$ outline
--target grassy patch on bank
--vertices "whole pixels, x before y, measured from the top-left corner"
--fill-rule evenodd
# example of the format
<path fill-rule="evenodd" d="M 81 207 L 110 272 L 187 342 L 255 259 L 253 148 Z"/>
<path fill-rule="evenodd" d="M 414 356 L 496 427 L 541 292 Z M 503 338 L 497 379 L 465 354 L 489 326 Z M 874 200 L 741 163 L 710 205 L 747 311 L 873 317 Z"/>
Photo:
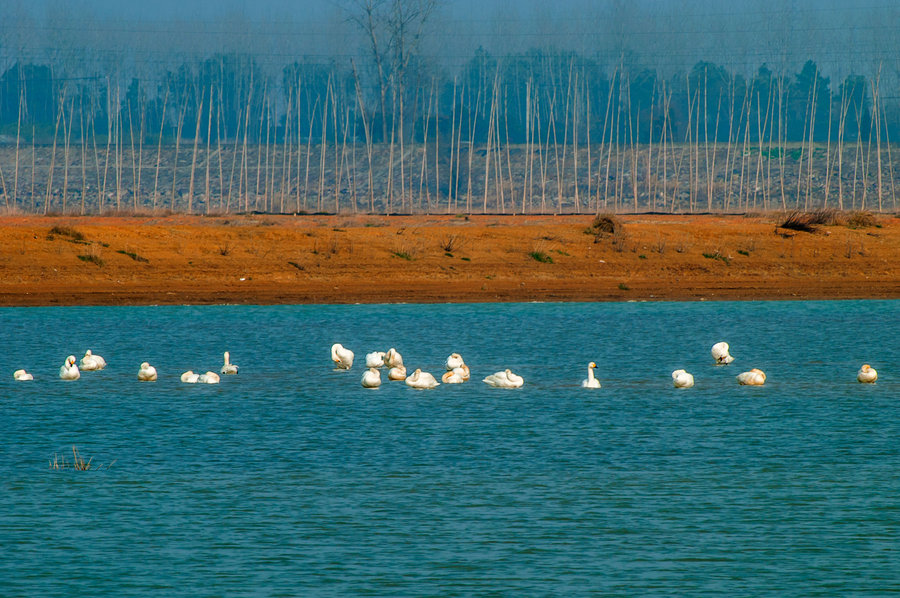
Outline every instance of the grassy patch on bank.
<path fill-rule="evenodd" d="M 727 265 L 730 265 L 730 258 L 722 254 L 720 251 L 716 250 L 715 252 L 705 252 L 701 255 L 708 259 L 719 260 L 723 262 Z"/>
<path fill-rule="evenodd" d="M 84 241 L 85 239 L 83 234 L 75 229 L 70 227 L 60 226 L 55 226 L 50 229 L 47 239 L 52 241 L 55 236 L 65 237 L 70 240 L 79 241 Z"/>
<path fill-rule="evenodd" d="M 133 252 L 122 249 L 116 251 L 119 253 L 125 255 L 138 262 L 149 263 L 149 260 Z"/>
<path fill-rule="evenodd" d="M 102 259 L 99 256 L 91 254 L 83 254 L 75 256 L 80 260 L 89 263 L 93 263 L 100 267 L 103 267 L 104 263 Z"/>

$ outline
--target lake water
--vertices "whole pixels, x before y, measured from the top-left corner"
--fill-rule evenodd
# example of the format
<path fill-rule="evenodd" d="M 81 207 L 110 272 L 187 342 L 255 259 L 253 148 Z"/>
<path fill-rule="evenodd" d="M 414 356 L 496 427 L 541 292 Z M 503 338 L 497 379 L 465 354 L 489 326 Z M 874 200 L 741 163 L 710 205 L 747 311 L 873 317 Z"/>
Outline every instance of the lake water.
<path fill-rule="evenodd" d="M 0 596 L 418 596 L 877 595 L 900 590 L 900 301 L 774 302 L 52 308 L 0 309 L 4 365 L 0 383 Z M 472 370 L 472 381 L 421 392 L 394 381 L 372 391 L 359 386 L 366 351 L 399 349 L 407 366 L 442 374 L 445 357 L 459 351 Z M 59 380 L 57 370 L 69 353 L 79 359 L 88 348 L 105 357 L 109 367 L 70 383 Z M 216 386 L 180 383 L 180 372 L 219 370 L 226 349 L 241 371 Z M 491 389 L 480 378 L 508 366 L 526 379 L 521 389 Z M 72 445 L 96 467 L 90 471 L 50 470 L 47 462 L 57 454 L 71 459 Z M 329 347 L 336 341 L 354 350 L 358 359 L 349 373 L 333 370 Z M 740 387 L 734 376 L 755 366 L 769 375 L 764 387 Z M 724 339 L 737 360 L 729 366 L 713 366 L 709 348 Z M 695 388 L 674 390 L 669 373 L 682 367 L 695 375 Z M 867 362 L 880 372 L 877 385 L 857 384 L 856 371 Z M 581 389 L 588 361 L 596 361 L 601 390 Z M 145 359 L 158 368 L 156 383 L 137 382 L 137 369 Z M 13 382 L 12 371 L 22 366 L 35 375 L 34 383 Z"/>

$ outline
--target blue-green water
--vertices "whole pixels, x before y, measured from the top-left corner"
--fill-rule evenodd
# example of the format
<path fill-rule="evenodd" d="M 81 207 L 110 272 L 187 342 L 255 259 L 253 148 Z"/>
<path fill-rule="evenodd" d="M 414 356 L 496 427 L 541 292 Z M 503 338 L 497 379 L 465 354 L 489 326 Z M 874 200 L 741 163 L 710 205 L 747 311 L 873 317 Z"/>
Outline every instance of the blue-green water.
<path fill-rule="evenodd" d="M 900 588 L 900 301 L 834 302 L 153 307 L 1 309 L 0 324 L 5 370 L 0 377 L 0 596 L 332 596 L 823 595 L 880 595 Z M 394 346 L 407 364 L 440 375 L 447 354 L 460 352 L 472 370 L 472 381 L 421 392 L 395 381 L 373 391 L 360 387 L 365 353 Z M 57 370 L 69 353 L 80 359 L 87 347 L 106 358 L 110 366 L 69 383 L 58 380 Z M 218 385 L 182 385 L 180 372 L 218 370 L 225 349 L 241 370 Z M 70 457 L 72 444 L 96 466 L 89 472 L 47 469 L 53 454 Z M 507 366 L 526 378 L 522 389 L 490 389 L 480 378 Z M 334 341 L 355 350 L 358 360 L 350 372 L 333 371 L 329 350 Z M 710 345 L 727 340 L 737 361 L 726 367 L 711 365 Z M 734 377 L 755 366 L 769 375 L 764 387 L 740 387 Z M 682 367 L 695 375 L 694 389 L 674 390 L 669 373 Z M 855 371 L 867 362 L 880 372 L 877 385 L 857 384 Z M 157 383 L 138 383 L 137 367 L 146 359 L 161 373 Z M 604 388 L 589 391 L 579 386 L 592 359 Z M 22 367 L 36 375 L 32 383 L 13 382 L 12 370 Z"/>

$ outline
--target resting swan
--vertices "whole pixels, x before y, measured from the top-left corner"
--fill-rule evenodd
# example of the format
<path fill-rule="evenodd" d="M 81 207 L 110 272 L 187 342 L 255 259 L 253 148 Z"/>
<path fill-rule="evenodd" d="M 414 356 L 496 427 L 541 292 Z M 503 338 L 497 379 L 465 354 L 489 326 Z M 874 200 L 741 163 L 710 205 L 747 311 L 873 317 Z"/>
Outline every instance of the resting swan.
<path fill-rule="evenodd" d="M 331 349 L 331 357 L 336 366 L 336 369 L 344 369 L 349 370 L 352 366 L 354 358 L 354 353 L 350 350 L 343 347 L 340 343 L 335 343 Z"/>
<path fill-rule="evenodd" d="M 672 371 L 673 385 L 677 388 L 689 388 L 694 386 L 694 379 L 691 374 L 682 369 Z"/>
<path fill-rule="evenodd" d="M 221 374 L 230 375 L 238 373 L 238 366 L 230 362 L 230 354 L 227 350 L 224 354 L 224 363 L 221 369 Z"/>
<path fill-rule="evenodd" d="M 384 359 L 386 354 L 385 352 L 381 351 L 377 351 L 366 354 L 366 368 L 379 368 L 384 367 L 385 363 Z"/>
<path fill-rule="evenodd" d="M 194 373 L 191 369 L 182 374 L 180 378 L 182 383 L 197 383 L 199 378 L 199 374 Z"/>
<path fill-rule="evenodd" d="M 734 359 L 729 353 L 729 345 L 725 342 L 718 342 L 712 346 L 711 353 L 717 365 L 726 365 L 731 363 Z"/>
<path fill-rule="evenodd" d="M 440 384 L 434 377 L 433 375 L 427 372 L 423 372 L 417 368 L 412 375 L 410 375 L 405 379 L 406 384 L 414 388 L 423 389 L 428 389 L 436 387 Z"/>
<path fill-rule="evenodd" d="M 445 363 L 446 370 L 451 371 L 464 365 L 464 361 L 459 353 L 452 353 L 447 359 Z"/>
<path fill-rule="evenodd" d="M 19 381 L 29 381 L 33 380 L 33 375 L 28 373 L 23 369 L 19 369 L 14 372 L 13 377 L 14 375 L 14 380 Z"/>
<path fill-rule="evenodd" d="M 442 376 L 442 382 L 449 384 L 457 384 L 466 382 L 461 373 L 462 372 L 461 368 L 456 368 L 452 370 L 445 372 Z"/>
<path fill-rule="evenodd" d="M 81 370 L 90 371 L 101 370 L 105 368 L 107 364 L 105 360 L 102 356 L 93 354 L 89 348 L 85 353 L 84 357 L 81 360 Z"/>
<path fill-rule="evenodd" d="M 762 386 L 766 380 L 766 374 L 757 368 L 754 368 L 749 371 L 741 373 L 737 377 L 737 381 L 742 385 L 747 385 Z"/>
<path fill-rule="evenodd" d="M 220 377 L 216 372 L 208 371 L 204 374 L 200 374 L 197 381 L 198 383 L 213 384 L 218 384 L 220 381 Z"/>
<path fill-rule="evenodd" d="M 393 368 L 403 366 L 403 361 L 402 356 L 396 349 L 392 347 L 384 356 L 383 361 L 385 366 L 389 368 Z"/>
<path fill-rule="evenodd" d="M 376 368 L 369 368 L 364 373 L 361 380 L 361 385 L 366 388 L 377 388 L 382 384 L 380 370 Z"/>
<path fill-rule="evenodd" d="M 864 364 L 858 372 L 857 378 L 858 382 L 863 383 L 875 383 L 877 379 L 877 371 L 868 364 Z"/>
<path fill-rule="evenodd" d="M 597 367 L 595 362 L 590 362 L 588 365 L 588 377 L 582 381 L 581 387 L 585 388 L 598 389 L 602 387 L 598 379 L 595 378 L 594 373 L 594 369 Z"/>
<path fill-rule="evenodd" d="M 147 362 L 142 362 L 138 374 L 138 379 L 141 381 L 157 381 L 157 373 L 156 369 Z"/>
<path fill-rule="evenodd" d="M 486 377 L 483 381 L 493 387 L 510 388 L 517 388 L 523 386 L 525 380 L 520 376 L 514 374 L 509 368 L 504 371 L 500 371 Z"/>
<path fill-rule="evenodd" d="M 407 371 L 405 367 L 401 364 L 391 368 L 388 373 L 388 379 L 395 381 L 401 381 L 407 379 Z"/>
<path fill-rule="evenodd" d="M 64 380 L 76 380 L 80 378 L 80 372 L 75 362 L 75 357 L 71 355 L 68 356 L 64 365 L 60 367 L 59 374 L 60 378 Z"/>

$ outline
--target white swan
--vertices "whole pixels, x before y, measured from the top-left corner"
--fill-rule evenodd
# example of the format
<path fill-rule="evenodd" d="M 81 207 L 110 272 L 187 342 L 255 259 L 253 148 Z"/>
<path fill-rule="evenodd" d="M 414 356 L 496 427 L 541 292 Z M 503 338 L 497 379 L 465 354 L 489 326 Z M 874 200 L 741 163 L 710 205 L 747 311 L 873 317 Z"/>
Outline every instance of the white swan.
<path fill-rule="evenodd" d="M 364 373 L 361 380 L 361 385 L 366 388 L 377 388 L 382 384 L 380 370 L 376 368 L 368 368 Z"/>
<path fill-rule="evenodd" d="M 857 377 L 858 382 L 863 383 L 872 383 L 876 382 L 877 378 L 877 371 L 868 364 L 864 364 L 858 372 Z"/>
<path fill-rule="evenodd" d="M 524 382 L 523 378 L 513 373 L 510 369 L 505 369 L 507 370 L 497 372 L 484 378 L 483 381 L 493 387 L 510 388 L 517 388 L 523 386 Z"/>
<path fill-rule="evenodd" d="M 388 373 L 388 379 L 395 381 L 401 381 L 407 379 L 407 371 L 405 367 L 401 364 L 391 368 Z"/>
<path fill-rule="evenodd" d="M 414 373 L 408 376 L 405 381 L 408 386 L 420 389 L 428 389 L 436 387 L 440 384 L 434 377 L 433 375 L 427 372 L 423 372 L 417 368 Z"/>
<path fill-rule="evenodd" d="M 331 356 L 332 360 L 335 364 L 337 369 L 345 369 L 349 370 L 352 366 L 354 358 L 354 352 L 344 347 L 338 342 L 331 347 Z"/>
<path fill-rule="evenodd" d="M 199 378 L 199 374 L 194 373 L 191 369 L 182 374 L 180 378 L 181 382 L 186 383 L 197 383 Z"/>
<path fill-rule="evenodd" d="M 59 374 L 60 378 L 64 380 L 76 380 L 80 378 L 80 372 L 75 362 L 75 357 L 71 355 L 68 356 L 64 365 L 60 367 Z"/>
<path fill-rule="evenodd" d="M 29 381 L 33 380 L 33 375 L 28 373 L 23 369 L 19 369 L 14 372 L 13 376 L 15 381 Z"/>
<path fill-rule="evenodd" d="M 718 342 L 712 346 L 711 353 L 717 365 L 726 365 L 731 363 L 734 359 L 729 353 L 729 345 L 725 342 Z"/>
<path fill-rule="evenodd" d="M 754 368 L 749 371 L 741 373 L 737 377 L 737 381 L 742 385 L 747 385 L 762 386 L 766 380 L 766 374 L 757 368 Z"/>
<path fill-rule="evenodd" d="M 602 387 L 599 380 L 595 378 L 594 373 L 594 369 L 597 367 L 595 362 L 590 362 L 588 365 L 588 377 L 584 380 L 582 382 L 581 386 L 585 388 L 598 389 Z"/>
<path fill-rule="evenodd" d="M 385 366 L 389 368 L 393 368 L 403 366 L 403 361 L 402 356 L 396 349 L 392 347 L 384 356 L 383 361 Z"/>
<path fill-rule="evenodd" d="M 448 384 L 457 384 L 464 383 L 465 381 L 461 374 L 461 368 L 454 368 L 453 370 L 445 372 L 442 376 L 442 382 Z"/>
<path fill-rule="evenodd" d="M 452 353 L 447 359 L 445 364 L 446 370 L 451 371 L 464 365 L 464 361 L 459 353 Z"/>
<path fill-rule="evenodd" d="M 238 366 L 230 362 L 230 353 L 226 350 L 223 355 L 224 359 L 224 363 L 221 369 L 221 374 L 231 375 L 238 373 Z"/>
<path fill-rule="evenodd" d="M 101 370 L 105 368 L 107 364 L 105 360 L 102 356 L 93 354 L 89 348 L 85 353 L 85 354 L 80 363 L 80 370 L 89 371 Z"/>
<path fill-rule="evenodd" d="M 158 376 L 156 369 L 147 362 L 142 362 L 138 374 L 138 379 L 141 381 L 156 381 Z"/>
<path fill-rule="evenodd" d="M 203 384 L 218 384 L 220 381 L 220 375 L 212 371 L 208 371 L 204 374 L 199 374 L 197 382 Z"/>
<path fill-rule="evenodd" d="M 386 354 L 385 352 L 381 351 L 377 351 L 366 354 L 366 368 L 379 368 L 384 367 L 385 363 L 384 359 Z"/>
<path fill-rule="evenodd" d="M 682 369 L 672 371 L 673 385 L 677 388 L 689 388 L 694 386 L 694 377 L 689 373 Z"/>

